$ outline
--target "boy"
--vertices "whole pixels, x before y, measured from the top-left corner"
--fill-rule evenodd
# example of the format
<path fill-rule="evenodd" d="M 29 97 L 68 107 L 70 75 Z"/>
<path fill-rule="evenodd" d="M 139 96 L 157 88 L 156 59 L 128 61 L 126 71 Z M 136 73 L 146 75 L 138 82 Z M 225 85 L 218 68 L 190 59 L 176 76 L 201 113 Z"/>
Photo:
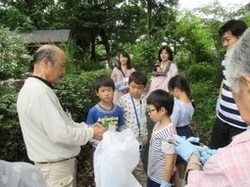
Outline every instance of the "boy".
<path fill-rule="evenodd" d="M 175 144 L 164 143 L 164 140 L 176 134 L 176 130 L 172 122 L 170 117 L 173 111 L 174 99 L 172 95 L 167 92 L 163 90 L 158 89 L 150 93 L 147 99 L 148 111 L 150 118 L 156 123 L 153 129 L 149 147 L 148 170 L 148 178 L 147 187 L 171 187 L 171 182 L 175 169 L 175 162 L 176 158 L 175 149 Z"/>
<path fill-rule="evenodd" d="M 140 183 L 143 186 L 147 185 L 146 184 L 147 178 L 146 173 L 143 168 L 143 164 L 142 160 L 144 157 L 143 155 L 144 151 L 142 151 L 143 147 L 143 146 L 148 145 L 148 132 L 147 128 L 146 105 L 146 96 L 142 94 L 147 83 L 147 77 L 143 74 L 139 72 L 133 72 L 130 76 L 128 81 L 129 93 L 126 94 L 121 97 L 120 97 L 119 101 L 120 105 L 124 112 L 124 118 L 126 127 L 131 128 L 140 144 L 141 154 L 141 158 L 138 164 L 133 173 L 136 178 Z"/>
<path fill-rule="evenodd" d="M 98 122 L 110 130 L 116 130 L 121 131 L 124 125 L 123 112 L 121 108 L 113 103 L 113 99 L 115 87 L 114 82 L 109 76 L 105 75 L 100 75 L 96 80 L 94 84 L 95 92 L 98 97 L 99 97 L 100 101 L 94 106 L 89 110 L 86 122 L 88 125 Z M 94 148 L 98 145 L 99 141 L 95 140 L 90 140 Z"/>

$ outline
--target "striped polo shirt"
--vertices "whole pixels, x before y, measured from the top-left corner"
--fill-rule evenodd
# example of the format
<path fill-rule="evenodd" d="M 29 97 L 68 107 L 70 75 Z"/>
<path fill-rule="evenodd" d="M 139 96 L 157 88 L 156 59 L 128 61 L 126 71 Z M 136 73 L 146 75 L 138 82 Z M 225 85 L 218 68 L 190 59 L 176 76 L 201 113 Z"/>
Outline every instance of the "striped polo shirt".
<path fill-rule="evenodd" d="M 232 48 L 228 50 L 225 56 L 225 59 L 222 61 L 223 83 L 221 92 L 220 105 L 218 112 L 218 118 L 225 123 L 226 123 L 237 128 L 243 129 L 247 129 L 247 125 L 241 117 L 237 106 L 233 98 L 232 92 L 229 86 L 228 82 L 225 77 L 225 65 L 230 56 L 231 54 L 232 56 Z"/>
<path fill-rule="evenodd" d="M 175 146 L 176 145 L 168 143 L 166 146 L 166 139 L 176 134 L 176 130 L 173 124 L 169 124 L 164 128 L 160 130 L 156 130 L 157 126 L 158 128 L 159 123 L 156 123 L 153 129 L 151 138 L 150 143 L 149 149 L 148 166 L 148 177 L 155 182 L 159 183 L 160 184 L 163 179 L 164 174 L 165 158 L 165 154 L 175 154 Z M 173 174 L 175 170 L 175 168 L 174 167 L 173 170 Z"/>

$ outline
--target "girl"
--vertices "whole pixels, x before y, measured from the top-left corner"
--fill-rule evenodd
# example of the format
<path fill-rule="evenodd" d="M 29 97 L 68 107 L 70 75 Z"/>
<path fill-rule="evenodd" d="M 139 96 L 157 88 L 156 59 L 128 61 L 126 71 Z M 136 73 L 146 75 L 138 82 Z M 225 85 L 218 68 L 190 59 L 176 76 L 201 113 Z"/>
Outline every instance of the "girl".
<path fill-rule="evenodd" d="M 128 92 L 128 79 L 129 77 L 135 70 L 132 66 L 131 60 L 129 55 L 127 52 L 123 51 L 119 54 L 118 58 L 118 62 L 117 67 L 114 68 L 112 73 L 111 76 L 111 77 L 115 82 L 116 89 L 114 93 L 114 97 L 113 100 L 114 104 L 118 104 L 119 98 L 123 95 Z"/>
<path fill-rule="evenodd" d="M 155 67 L 154 71 L 152 73 L 152 78 L 148 94 L 157 89 L 162 89 L 166 91 L 168 91 L 168 83 L 170 79 L 174 76 L 178 74 L 178 70 L 176 65 L 177 64 L 173 63 L 173 53 L 169 46 L 164 46 L 159 50 L 158 57 L 159 63 L 156 64 Z"/>
<path fill-rule="evenodd" d="M 171 119 L 176 128 L 177 134 L 180 136 L 185 136 L 186 138 L 190 137 L 194 135 L 192 131 L 189 126 L 190 122 L 191 123 L 194 112 L 194 107 L 192 101 L 189 85 L 185 77 L 184 77 L 180 75 L 175 75 L 177 76 L 172 77 L 169 82 L 168 87 L 169 90 L 173 95 L 175 97 L 174 108 L 173 112 L 171 116 Z M 175 177 L 175 185 L 176 187 L 180 187 L 182 185 L 185 171 L 186 167 L 186 162 L 178 156 L 177 158 L 177 162 L 176 163 L 177 169 Z"/>

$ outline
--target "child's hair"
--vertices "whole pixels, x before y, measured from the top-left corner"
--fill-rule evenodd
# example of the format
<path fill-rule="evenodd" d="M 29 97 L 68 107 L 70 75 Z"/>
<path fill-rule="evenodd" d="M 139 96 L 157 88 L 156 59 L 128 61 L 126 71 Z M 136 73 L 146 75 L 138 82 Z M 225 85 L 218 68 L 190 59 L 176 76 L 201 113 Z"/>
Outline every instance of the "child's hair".
<path fill-rule="evenodd" d="M 100 76 L 95 80 L 94 84 L 94 88 L 97 93 L 98 91 L 101 86 L 108 87 L 112 87 L 113 90 L 115 90 L 115 85 L 113 80 L 110 76 L 106 75 L 102 75 Z"/>
<path fill-rule="evenodd" d="M 172 77 L 169 82 L 168 84 L 168 88 L 171 92 L 174 88 L 177 88 L 186 93 L 186 94 L 190 100 L 191 102 L 192 100 L 192 98 L 190 89 L 189 84 L 186 78 L 180 75 L 175 75 L 177 76 Z"/>
<path fill-rule="evenodd" d="M 158 59 L 160 63 L 162 60 L 160 54 L 161 54 L 163 50 L 167 50 L 166 51 L 169 55 L 169 60 L 172 61 L 173 61 L 173 53 L 170 47 L 168 46 L 162 46 L 159 50 L 158 55 Z"/>
<path fill-rule="evenodd" d="M 147 82 L 147 78 L 146 75 L 142 74 L 144 73 L 136 72 L 137 71 L 133 72 L 129 77 L 129 79 L 128 83 L 134 82 L 135 84 L 142 85 L 146 86 Z"/>
<path fill-rule="evenodd" d="M 165 91 L 165 90 L 158 89 L 150 93 L 148 97 L 147 98 L 147 104 L 149 105 L 153 105 L 158 112 L 162 107 L 167 111 L 167 115 L 170 117 L 173 111 L 174 102 L 174 98 L 170 93 Z"/>
<path fill-rule="evenodd" d="M 127 69 L 131 69 L 132 68 L 132 64 L 131 59 L 129 55 L 126 51 L 121 51 L 118 56 L 118 61 L 117 68 L 120 69 L 121 69 L 120 55 L 122 55 L 122 56 L 127 58 L 128 59 L 127 64 Z"/>

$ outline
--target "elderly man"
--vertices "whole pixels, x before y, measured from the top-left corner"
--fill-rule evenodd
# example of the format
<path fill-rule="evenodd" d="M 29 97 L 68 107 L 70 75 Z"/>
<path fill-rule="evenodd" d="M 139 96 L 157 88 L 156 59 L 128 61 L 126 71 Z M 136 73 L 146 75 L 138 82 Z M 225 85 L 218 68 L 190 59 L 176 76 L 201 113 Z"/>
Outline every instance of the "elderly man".
<path fill-rule="evenodd" d="M 174 137 L 178 144 L 176 148 L 178 154 L 188 161 L 187 172 L 188 176 L 187 183 L 188 187 L 196 186 L 209 187 L 226 187 L 230 186 L 237 187 L 250 187 L 250 162 L 248 161 L 250 157 L 250 131 L 248 130 L 233 137 L 233 141 L 226 147 L 218 149 L 214 155 L 210 157 L 201 170 L 201 165 L 200 160 L 202 158 L 196 148 L 186 140 L 178 136 Z M 247 124 L 250 124 L 250 28 L 248 28 L 234 47 L 232 55 L 226 65 L 226 77 L 233 93 L 233 95 L 242 117 Z"/>
<path fill-rule="evenodd" d="M 101 140 L 104 132 L 105 128 L 98 124 L 89 127 L 84 123 L 81 124 L 73 122 L 64 111 L 53 89 L 53 85 L 59 82 L 65 72 L 66 57 L 64 52 L 59 47 L 51 45 L 43 45 L 35 53 L 31 62 L 30 67 L 32 74 L 25 82 L 19 94 L 17 102 L 17 109 L 21 127 L 29 159 L 35 163 L 35 165 L 41 172 L 50 187 L 63 186 L 72 187 L 76 187 L 76 164 L 77 162 L 75 158 L 80 153 L 80 146 L 85 144 L 92 138 Z"/>

